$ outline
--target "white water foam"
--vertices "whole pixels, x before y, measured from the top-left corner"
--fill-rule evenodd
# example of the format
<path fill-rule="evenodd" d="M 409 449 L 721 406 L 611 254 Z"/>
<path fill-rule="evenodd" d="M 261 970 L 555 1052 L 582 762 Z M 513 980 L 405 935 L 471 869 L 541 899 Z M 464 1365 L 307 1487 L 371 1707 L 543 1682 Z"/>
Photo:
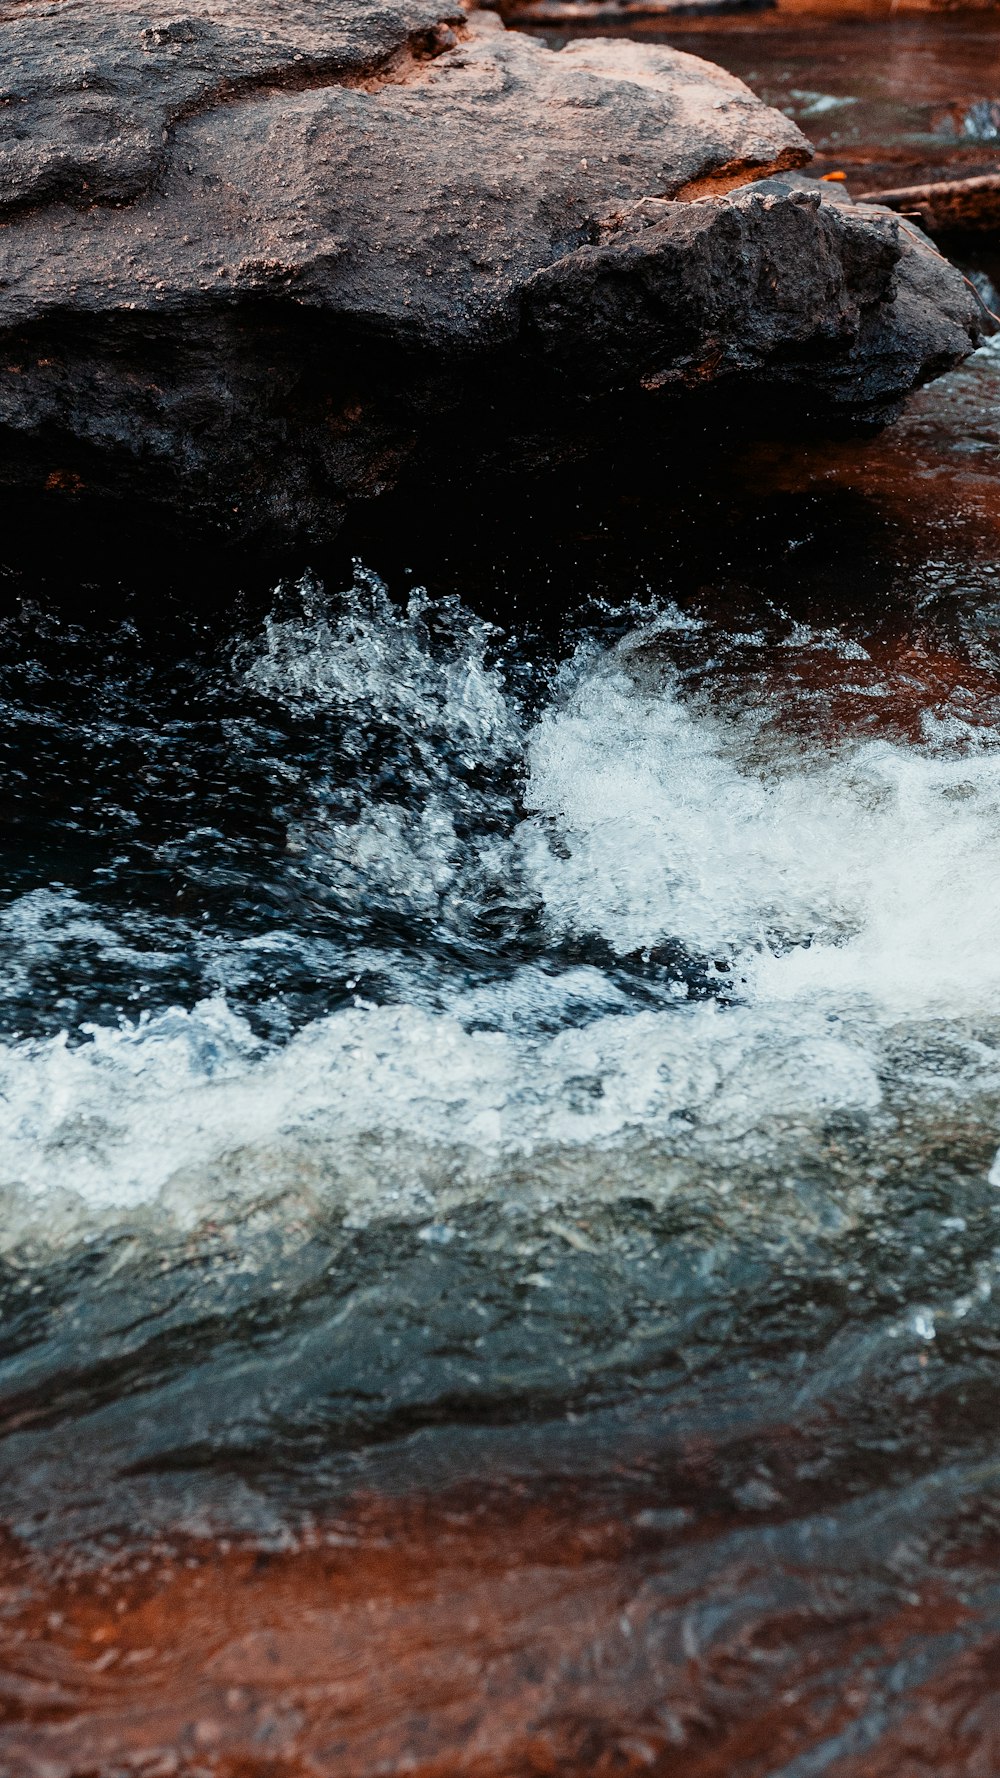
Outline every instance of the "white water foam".
<path fill-rule="evenodd" d="M 548 705 L 530 725 L 487 657 L 487 631 L 471 622 L 463 654 L 454 613 L 444 653 L 427 638 L 425 606 L 400 616 L 369 583 L 365 602 L 339 621 L 322 612 L 271 632 L 244 671 L 248 686 L 289 709 L 342 709 L 361 732 L 377 715 L 415 735 L 425 798 L 417 807 L 374 801 L 354 823 L 325 816 L 323 784 L 316 786 L 315 813 L 288 835 L 295 854 L 355 893 L 445 922 L 504 882 L 536 907 L 551 948 L 547 960 L 447 989 L 448 1003 L 356 1004 L 317 1019 L 282 1047 L 264 1044 L 220 996 L 115 1028 L 85 1028 L 83 1037 L 12 1042 L 0 1050 L 0 1176 L 9 1240 L 161 1212 L 189 1227 L 230 1206 L 293 1197 L 343 1207 L 353 1219 L 415 1213 L 531 1178 L 549 1200 L 584 1189 L 616 1192 L 615 1153 L 638 1139 L 659 1156 L 668 1185 L 679 1167 L 787 1166 L 789 1131 L 807 1153 L 830 1114 L 877 1119 L 886 1093 L 885 1046 L 897 1033 L 954 1022 L 967 1060 L 933 1086 L 957 1106 L 1000 1090 L 1000 1050 L 966 1027 L 995 1017 L 1000 979 L 995 890 L 1000 880 L 1000 756 L 988 735 L 930 726 L 921 745 L 846 740 L 824 755 L 758 714 L 688 701 L 668 664 L 653 676 L 637 667 L 652 641 L 669 650 L 668 620 L 604 652 L 590 643 L 555 677 Z M 741 1003 L 687 1002 L 680 984 L 656 1006 L 638 1003 L 603 969 L 565 960 L 560 944 L 595 935 L 622 958 L 675 940 L 718 965 Z M 521 752 L 524 813 L 485 844 L 466 834 L 470 810 Z"/>
<path fill-rule="evenodd" d="M 545 713 L 529 740 L 530 800 L 561 835 L 561 856 L 554 858 L 536 822 L 521 833 L 554 931 L 586 930 L 591 923 L 621 952 L 654 946 L 672 933 L 694 949 L 729 958 L 757 1003 L 833 996 L 837 1004 L 868 1004 L 882 1015 L 989 1013 L 1000 1008 L 1000 945 L 995 931 L 1000 868 L 1000 753 L 985 745 L 985 736 L 928 723 L 926 743 L 918 748 L 878 740 L 807 758 L 788 735 L 761 747 L 760 722 L 685 706 L 668 680 L 655 695 L 641 696 L 628 673 L 628 651 L 589 667 L 562 704 Z"/>

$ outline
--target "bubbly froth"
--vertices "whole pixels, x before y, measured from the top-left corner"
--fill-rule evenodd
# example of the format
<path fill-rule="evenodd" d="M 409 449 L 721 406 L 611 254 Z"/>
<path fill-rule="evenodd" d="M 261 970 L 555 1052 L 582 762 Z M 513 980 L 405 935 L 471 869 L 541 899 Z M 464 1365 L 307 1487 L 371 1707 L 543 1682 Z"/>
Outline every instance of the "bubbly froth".
<path fill-rule="evenodd" d="M 787 1167 L 835 1114 L 870 1126 L 875 1147 L 900 1118 L 928 1030 L 953 1029 L 952 1062 L 935 1073 L 935 1099 L 990 1106 L 1000 1074 L 993 1045 L 1000 958 L 994 911 L 1000 868 L 1000 757 L 990 728 L 929 711 L 918 739 L 817 735 L 788 717 L 803 696 L 710 695 L 684 664 L 697 621 L 663 610 L 608 647 L 591 633 L 543 684 L 528 681 L 499 634 L 453 604 L 436 608 L 420 594 L 401 612 L 371 575 L 337 602 L 305 586 L 300 610 L 239 648 L 230 676 L 254 702 L 249 745 L 265 753 L 286 836 L 280 883 L 291 918 L 245 935 L 217 928 L 195 940 L 207 991 L 188 1004 L 8 1042 L 0 1050 L 0 1170 L 9 1239 L 116 1218 L 166 1214 L 189 1227 L 229 1205 L 292 1199 L 342 1209 L 351 1220 L 445 1213 L 448 1206 L 521 1188 L 546 1201 L 633 1188 L 633 1171 L 607 1167 L 608 1152 L 642 1142 L 652 1191 Z M 4 912 L 11 980 L 54 950 L 120 952 L 156 981 L 156 946 L 138 947 L 77 895 L 54 889 L 24 894 Z M 272 959 L 292 956 L 338 982 L 338 992 L 282 1032 L 266 982 Z M 817 640 L 846 678 L 873 663 L 856 641 L 830 633 Z M 251 980 L 272 1022 L 233 1002 Z M 892 673 L 883 671 L 871 695 L 892 699 Z"/>

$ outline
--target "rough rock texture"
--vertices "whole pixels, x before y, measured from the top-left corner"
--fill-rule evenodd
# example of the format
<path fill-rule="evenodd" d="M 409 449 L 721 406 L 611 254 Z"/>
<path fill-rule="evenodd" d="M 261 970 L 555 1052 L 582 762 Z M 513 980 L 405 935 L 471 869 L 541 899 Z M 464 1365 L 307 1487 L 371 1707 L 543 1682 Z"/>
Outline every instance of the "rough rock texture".
<path fill-rule="evenodd" d="M 674 394 L 712 384 L 796 387 L 810 404 L 880 415 L 918 381 L 951 363 L 974 341 L 975 309 L 958 275 L 887 214 L 848 208 L 797 182 L 765 181 L 810 155 L 799 130 L 723 71 L 678 51 L 605 40 L 576 42 L 558 53 L 446 1 L 194 0 L 183 13 L 120 0 L 0 0 L 0 478 L 9 485 L 141 498 L 230 533 L 306 539 L 331 534 L 350 500 L 379 492 L 409 458 L 433 475 L 450 454 L 470 464 L 484 451 L 546 459 L 582 430 L 596 436 L 614 408 L 638 401 L 660 429 L 678 424 Z"/>

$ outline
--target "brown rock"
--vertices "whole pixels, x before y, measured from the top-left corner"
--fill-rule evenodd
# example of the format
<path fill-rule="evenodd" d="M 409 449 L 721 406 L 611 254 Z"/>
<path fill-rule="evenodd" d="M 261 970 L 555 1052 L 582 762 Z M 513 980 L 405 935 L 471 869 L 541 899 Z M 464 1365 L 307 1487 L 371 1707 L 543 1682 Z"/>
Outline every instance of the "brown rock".
<path fill-rule="evenodd" d="M 431 477 L 457 456 L 471 468 L 491 451 L 543 461 L 585 432 L 593 443 L 622 407 L 637 403 L 661 430 L 679 426 L 676 395 L 707 386 L 792 389 L 809 406 L 867 418 L 884 414 L 918 381 L 955 361 L 976 338 L 975 308 L 958 275 L 885 216 L 856 211 L 793 185 L 746 183 L 804 162 L 810 150 L 795 126 L 722 70 L 674 50 L 599 39 L 556 52 L 441 0 L 315 7 L 291 0 L 258 7 L 198 0 L 181 15 L 109 0 L 20 1 L 0 8 L 0 478 L 12 486 L 140 499 L 228 533 L 314 540 L 335 530 L 349 501 L 380 492 L 410 458 Z"/>

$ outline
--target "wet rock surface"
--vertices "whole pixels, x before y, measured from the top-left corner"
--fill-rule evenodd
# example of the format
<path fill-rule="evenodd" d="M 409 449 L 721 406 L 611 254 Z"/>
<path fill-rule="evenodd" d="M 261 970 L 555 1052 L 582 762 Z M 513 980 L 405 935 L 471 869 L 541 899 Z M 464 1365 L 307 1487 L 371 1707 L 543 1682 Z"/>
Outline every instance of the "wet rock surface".
<path fill-rule="evenodd" d="M 794 122 L 761 104 L 735 77 L 673 49 L 607 41 L 577 42 L 558 52 L 453 6 L 270 8 L 260 16 L 210 4 L 178 16 L 90 2 L 53 8 L 20 3 L 0 13 L 4 73 L 0 119 L 0 477 L 10 488 L 143 501 L 227 534 L 312 542 L 335 532 L 351 502 L 377 495 L 409 465 L 430 479 L 456 464 L 551 460 L 600 438 L 635 405 L 656 429 L 682 437 L 707 387 L 720 387 L 753 409 L 776 386 L 816 412 L 879 420 L 917 383 L 957 360 L 975 339 L 977 308 L 958 275 L 890 216 L 854 213 L 813 190 L 753 182 L 805 163 L 811 151 Z"/>

